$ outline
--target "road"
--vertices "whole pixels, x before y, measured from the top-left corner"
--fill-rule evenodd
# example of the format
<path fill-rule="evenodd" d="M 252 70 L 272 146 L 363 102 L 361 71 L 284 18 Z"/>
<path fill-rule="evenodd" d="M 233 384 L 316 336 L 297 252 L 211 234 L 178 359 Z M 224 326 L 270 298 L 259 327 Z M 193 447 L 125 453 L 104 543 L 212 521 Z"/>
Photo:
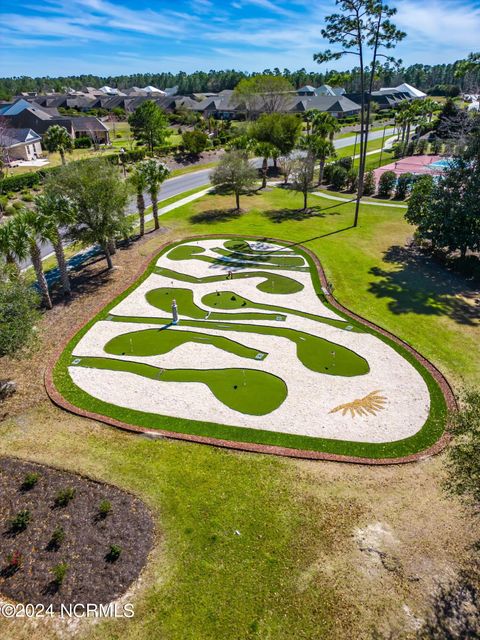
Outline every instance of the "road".
<path fill-rule="evenodd" d="M 160 201 L 174 197 L 186 192 L 209 184 L 210 173 L 215 169 L 210 168 L 192 172 L 166 180 L 162 186 L 160 194 Z M 351 136 L 334 141 L 334 145 L 338 150 L 355 144 L 355 135 Z M 41 254 L 43 258 L 52 254 L 54 248 L 48 243 L 44 243 L 41 247 Z M 127 207 L 127 213 L 131 214 L 137 212 L 136 198 L 132 198 Z M 383 130 L 370 133 L 369 139 L 374 140 L 382 138 L 384 134 Z M 22 269 L 28 268 L 31 264 L 29 259 L 20 264 Z M 151 199 L 149 195 L 145 193 L 145 200 L 146 206 L 151 206 Z M 387 137 L 393 134 L 394 128 L 386 129 L 385 136 Z M 261 160 L 255 160 L 254 163 L 257 167 L 261 165 Z"/>

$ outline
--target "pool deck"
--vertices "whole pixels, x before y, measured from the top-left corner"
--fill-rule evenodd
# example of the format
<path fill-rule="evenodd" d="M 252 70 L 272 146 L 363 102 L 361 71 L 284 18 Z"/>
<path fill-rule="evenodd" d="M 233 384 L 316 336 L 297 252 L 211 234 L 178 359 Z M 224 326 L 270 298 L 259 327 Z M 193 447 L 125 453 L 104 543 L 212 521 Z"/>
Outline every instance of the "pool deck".
<path fill-rule="evenodd" d="M 392 171 L 399 175 L 410 172 L 411 173 L 425 175 L 441 175 L 443 171 L 441 167 L 431 167 L 432 164 L 445 158 L 438 155 L 419 155 L 400 159 L 392 163 L 381 167 L 375 170 L 374 173 L 377 183 L 383 173 L 387 171 Z"/>

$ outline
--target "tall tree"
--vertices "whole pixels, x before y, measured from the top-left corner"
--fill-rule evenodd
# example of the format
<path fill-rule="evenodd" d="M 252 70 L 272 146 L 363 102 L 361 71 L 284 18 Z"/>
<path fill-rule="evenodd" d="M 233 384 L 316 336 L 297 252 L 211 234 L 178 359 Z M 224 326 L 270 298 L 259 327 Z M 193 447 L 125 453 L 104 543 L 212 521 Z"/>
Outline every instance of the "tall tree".
<path fill-rule="evenodd" d="M 47 232 L 44 219 L 36 215 L 34 211 L 27 209 L 23 209 L 16 214 L 13 219 L 9 220 L 7 224 L 12 225 L 11 233 L 12 241 L 12 249 L 17 260 L 20 262 L 30 256 L 44 304 L 49 309 L 53 308 L 48 285 L 43 269 L 41 251 L 39 243 L 43 242 L 47 240 Z"/>
<path fill-rule="evenodd" d="M 139 215 L 140 225 L 140 237 L 144 236 L 145 232 L 145 199 L 144 195 L 148 185 L 147 181 L 147 177 L 142 163 L 138 163 L 136 166 L 134 171 L 130 177 L 130 181 L 136 192 L 137 203 L 137 207 Z"/>
<path fill-rule="evenodd" d="M 389 19 L 396 14 L 396 9 L 391 8 L 380 0 L 335 0 L 341 11 L 326 17 L 327 26 L 322 31 L 322 36 L 332 44 L 340 45 L 341 50 L 336 52 L 329 50 L 314 55 L 314 59 L 319 63 L 338 60 L 347 54 L 352 54 L 358 57 L 360 72 L 361 118 L 360 143 L 360 154 L 359 173 L 354 225 L 357 226 L 363 189 L 371 107 L 371 94 L 373 90 L 379 57 L 385 58 L 390 62 L 394 62 L 393 58 L 382 53 L 382 49 L 392 49 L 396 43 L 402 40 L 406 34 L 396 28 Z M 372 60 L 367 70 L 367 62 L 366 58 L 367 54 L 372 54 Z"/>
<path fill-rule="evenodd" d="M 9 265 L 0 264 L 0 356 L 16 356 L 24 353 L 27 347 L 31 346 L 35 338 L 35 326 L 40 317 L 38 309 L 39 297 L 23 275 Z"/>
<path fill-rule="evenodd" d="M 328 112 L 321 112 L 317 111 L 314 115 L 312 123 L 312 133 L 323 138 L 328 138 L 333 143 L 334 135 L 340 131 L 341 127 L 337 119 Z"/>
<path fill-rule="evenodd" d="M 313 182 L 314 172 L 314 163 L 311 156 L 308 155 L 297 159 L 296 164 L 293 170 L 294 185 L 297 190 L 303 192 L 304 204 L 303 210 L 307 212 L 308 206 L 308 194 Z"/>
<path fill-rule="evenodd" d="M 234 98 L 239 104 L 243 104 L 248 118 L 250 118 L 256 113 L 262 112 L 269 113 L 278 112 L 283 110 L 294 92 L 294 87 L 290 82 L 281 76 L 267 75 L 256 75 L 249 78 L 245 78 L 240 81 L 236 87 L 234 93 Z"/>
<path fill-rule="evenodd" d="M 55 190 L 48 188 L 48 184 L 43 194 L 35 198 L 35 212 L 38 218 L 42 218 L 41 225 L 44 231 L 44 236 L 50 241 L 53 246 L 59 270 L 63 291 L 66 296 L 71 295 L 71 286 L 63 244 L 62 233 L 61 229 L 75 220 L 75 212 L 70 200 L 64 196 L 55 192 Z"/>
<path fill-rule="evenodd" d="M 69 225 L 68 231 L 71 238 L 80 242 L 86 246 L 97 244 L 103 249 L 109 270 L 113 267 L 110 244 L 112 239 L 119 237 L 126 237 L 131 229 L 131 225 L 125 213 L 130 191 L 128 184 L 120 179 L 118 168 L 103 159 L 93 159 L 79 163 L 71 163 L 65 167 L 56 175 L 51 187 L 55 192 L 68 198 L 76 212 L 76 218 L 74 223 Z"/>
<path fill-rule="evenodd" d="M 147 186 L 152 202 L 152 210 L 154 221 L 154 226 L 155 230 L 159 230 L 158 203 L 158 195 L 160 186 L 167 178 L 170 174 L 170 171 L 167 166 L 152 159 L 142 162 L 142 170 L 144 173 L 146 178 Z"/>
<path fill-rule="evenodd" d="M 63 166 L 65 166 L 66 162 L 65 154 L 72 151 L 73 147 L 73 140 L 65 128 L 59 125 L 51 125 L 42 138 L 42 145 L 50 152 L 59 152 Z"/>
<path fill-rule="evenodd" d="M 240 151 L 230 151 L 223 156 L 210 178 L 213 185 L 221 188 L 228 192 L 233 192 L 235 196 L 236 206 L 236 210 L 240 211 L 240 195 L 246 191 L 253 189 L 257 179 L 257 170 L 249 162 L 244 153 Z"/>
<path fill-rule="evenodd" d="M 128 121 L 131 127 L 134 138 L 146 146 L 151 154 L 153 151 L 154 147 L 164 145 L 170 134 L 168 127 L 169 123 L 167 116 L 163 110 L 152 100 L 148 100 L 144 102 L 129 116 Z"/>
<path fill-rule="evenodd" d="M 273 113 L 269 114 L 263 114 L 254 122 L 248 128 L 248 135 L 257 143 L 265 143 L 277 149 L 278 153 L 272 148 L 270 157 L 273 157 L 276 165 L 276 158 L 280 155 L 287 155 L 292 152 L 295 147 L 302 129 L 302 123 L 299 117 L 292 114 L 286 114 Z"/>

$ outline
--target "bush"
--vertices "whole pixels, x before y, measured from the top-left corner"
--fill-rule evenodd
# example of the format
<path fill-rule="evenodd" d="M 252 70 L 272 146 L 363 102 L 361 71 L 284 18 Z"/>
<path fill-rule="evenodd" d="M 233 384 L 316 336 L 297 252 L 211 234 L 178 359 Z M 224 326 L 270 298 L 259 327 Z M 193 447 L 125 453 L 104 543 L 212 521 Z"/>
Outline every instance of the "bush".
<path fill-rule="evenodd" d="M 5 209 L 8 205 L 8 197 L 7 195 L 4 195 L 0 196 L 0 210 L 5 210 Z"/>
<path fill-rule="evenodd" d="M 87 136 L 83 136 L 83 137 L 76 138 L 74 142 L 74 147 L 77 149 L 87 149 L 92 147 L 92 142 L 91 138 Z"/>
<path fill-rule="evenodd" d="M 340 158 L 335 164 L 338 166 L 343 168 L 349 171 L 352 169 L 353 165 L 353 158 L 351 157 Z"/>
<path fill-rule="evenodd" d="M 141 161 L 141 160 L 145 159 L 146 155 L 146 149 L 135 149 L 130 151 L 126 151 L 119 156 L 122 163 L 135 162 Z"/>
<path fill-rule="evenodd" d="M 428 142 L 425 138 L 421 138 L 418 142 L 416 147 L 416 151 L 418 155 L 423 155 L 427 152 Z"/>
<path fill-rule="evenodd" d="M 370 171 L 366 174 L 364 184 L 363 194 L 367 196 L 371 196 L 374 195 L 376 189 L 376 185 L 375 176 L 373 171 Z"/>
<path fill-rule="evenodd" d="M 391 171 L 387 171 L 382 174 L 380 178 L 379 183 L 378 193 L 379 197 L 387 199 L 391 197 L 392 192 L 395 187 L 397 179 L 395 172 Z"/>
<path fill-rule="evenodd" d="M 52 548 L 58 549 L 61 545 L 65 538 L 65 531 L 63 527 L 59 525 L 55 528 L 53 532 L 50 540 L 49 545 Z"/>
<path fill-rule="evenodd" d="M 399 159 L 405 156 L 406 152 L 406 144 L 404 143 L 398 142 L 394 144 L 393 144 L 392 148 L 393 154 L 394 159 Z"/>
<path fill-rule="evenodd" d="M 32 194 L 28 193 L 21 196 L 21 200 L 24 202 L 33 202 L 34 198 Z"/>
<path fill-rule="evenodd" d="M 406 148 L 406 155 L 409 156 L 413 156 L 416 150 L 416 142 L 412 140 L 412 141 L 409 142 Z"/>
<path fill-rule="evenodd" d="M 14 205 L 7 205 L 4 210 L 4 214 L 7 215 L 13 215 L 16 213 L 16 209 L 12 206 Z"/>
<path fill-rule="evenodd" d="M 111 511 L 112 507 L 110 501 L 106 500 L 102 500 L 100 503 L 99 508 L 99 514 L 102 519 L 106 518 Z"/>
<path fill-rule="evenodd" d="M 37 483 L 39 479 L 40 475 L 37 473 L 28 473 L 25 477 L 23 482 L 21 486 L 22 490 L 26 491 L 32 489 Z"/>
<path fill-rule="evenodd" d="M 122 550 L 120 546 L 115 544 L 111 544 L 108 552 L 106 555 L 106 560 L 109 562 L 114 562 L 120 557 Z"/>
<path fill-rule="evenodd" d="M 331 179 L 331 183 L 334 189 L 338 191 L 342 190 L 345 186 L 347 179 L 348 175 L 348 171 L 343 167 L 338 165 L 333 168 Z"/>
<path fill-rule="evenodd" d="M 414 177 L 412 173 L 404 173 L 399 176 L 396 183 L 395 198 L 401 200 L 405 200 L 411 189 L 413 183 Z"/>
<path fill-rule="evenodd" d="M 347 181 L 349 190 L 352 192 L 356 191 L 356 190 L 358 186 L 358 174 L 356 169 L 352 168 L 348 171 L 347 177 Z"/>
<path fill-rule="evenodd" d="M 19 210 L 23 208 L 23 205 L 21 201 L 15 201 L 12 205 L 13 208 L 18 211 Z"/>
<path fill-rule="evenodd" d="M 52 572 L 54 575 L 54 581 L 59 587 L 63 583 L 69 567 L 68 563 L 62 562 L 53 567 Z"/>
<path fill-rule="evenodd" d="M 39 296 L 27 281 L 24 275 L 18 273 L 15 269 L 0 265 L 0 356 L 13 356 L 20 353 L 35 343 L 35 325 L 40 316 L 37 307 L 39 303 Z"/>
<path fill-rule="evenodd" d="M 58 507 L 66 507 L 69 503 L 75 496 L 76 490 L 70 487 L 59 491 L 56 496 L 55 501 L 55 505 Z"/>
<path fill-rule="evenodd" d="M 23 510 L 18 512 L 14 518 L 10 522 L 10 531 L 15 532 L 13 533 L 18 533 L 25 530 L 30 522 L 31 518 L 30 510 Z"/>
<path fill-rule="evenodd" d="M 23 174 L 6 177 L 0 180 L 0 193 L 7 193 L 11 191 L 18 192 L 25 188 L 30 188 L 40 183 L 40 177 L 39 172 L 32 172 Z"/>
<path fill-rule="evenodd" d="M 203 152 L 207 147 L 209 143 L 209 139 L 207 134 L 196 130 L 191 131 L 187 131 L 182 134 L 182 143 L 184 151 L 194 156 L 197 156 Z"/>
<path fill-rule="evenodd" d="M 434 139 L 432 143 L 432 153 L 436 155 L 442 154 L 441 153 L 443 149 L 443 141 L 439 138 L 434 138 Z"/>

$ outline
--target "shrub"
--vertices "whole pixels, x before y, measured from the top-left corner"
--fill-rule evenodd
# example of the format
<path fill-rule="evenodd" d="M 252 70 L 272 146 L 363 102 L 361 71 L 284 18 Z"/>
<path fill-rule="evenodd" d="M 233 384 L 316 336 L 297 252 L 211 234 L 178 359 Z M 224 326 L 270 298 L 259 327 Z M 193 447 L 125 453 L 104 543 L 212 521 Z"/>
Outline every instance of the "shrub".
<path fill-rule="evenodd" d="M 7 195 L 4 195 L 0 196 L 0 210 L 4 210 L 7 206 L 8 204 L 8 197 Z"/>
<path fill-rule="evenodd" d="M 352 192 L 356 191 L 358 184 L 358 174 L 356 169 L 352 168 L 348 171 L 347 177 L 347 181 L 349 190 Z"/>
<path fill-rule="evenodd" d="M 392 145 L 393 156 L 395 159 L 399 159 L 405 156 L 406 150 L 406 144 L 399 142 L 398 142 Z"/>
<path fill-rule="evenodd" d="M 379 182 L 378 195 L 382 198 L 390 198 L 391 195 L 396 183 L 397 177 L 394 171 L 385 171 L 381 176 Z"/>
<path fill-rule="evenodd" d="M 190 154 L 194 156 L 197 156 L 203 152 L 207 147 L 209 143 L 209 139 L 207 134 L 196 130 L 191 131 L 187 131 L 182 134 L 182 144 L 185 152 Z"/>
<path fill-rule="evenodd" d="M 19 210 L 23 208 L 23 205 L 21 201 L 15 201 L 12 205 L 12 206 L 15 210 Z"/>
<path fill-rule="evenodd" d="M 411 156 L 415 154 L 416 148 L 416 142 L 412 140 L 412 141 L 409 142 L 406 149 L 406 154 L 407 156 Z"/>
<path fill-rule="evenodd" d="M 76 489 L 71 487 L 59 491 L 56 496 L 55 501 L 55 506 L 60 507 L 66 507 L 69 503 L 75 497 Z"/>
<path fill-rule="evenodd" d="M 38 473 L 28 473 L 25 477 L 21 486 L 22 490 L 29 490 L 33 488 L 37 483 L 40 476 Z"/>
<path fill-rule="evenodd" d="M 91 138 L 87 136 L 83 136 L 83 137 L 76 138 L 74 142 L 74 147 L 77 149 L 86 149 L 91 148 L 92 144 L 92 142 Z"/>
<path fill-rule="evenodd" d="M 23 563 L 23 554 L 17 550 L 12 553 L 8 554 L 7 559 L 8 566 L 7 571 L 9 575 L 13 574 L 20 569 Z"/>
<path fill-rule="evenodd" d="M 132 162 L 136 162 L 140 161 L 144 159 L 146 155 L 146 149 L 134 149 L 136 150 L 127 151 L 121 154 L 120 155 L 120 159 L 122 163 Z"/>
<path fill-rule="evenodd" d="M 441 154 L 443 147 L 443 141 L 439 138 L 434 138 L 434 139 L 432 143 L 432 153 L 436 155 L 437 155 Z"/>
<path fill-rule="evenodd" d="M 54 530 L 50 539 L 49 546 L 53 548 L 58 549 L 64 540 L 65 538 L 65 531 L 63 527 L 59 525 Z"/>
<path fill-rule="evenodd" d="M 353 164 L 353 158 L 351 157 L 343 157 L 345 158 L 340 158 L 335 164 L 340 167 L 342 167 L 348 171 L 352 170 Z"/>
<path fill-rule="evenodd" d="M 16 213 L 16 209 L 11 205 L 7 205 L 4 210 L 4 214 L 7 215 L 12 215 Z"/>
<path fill-rule="evenodd" d="M 122 550 L 120 546 L 115 544 L 111 544 L 108 552 L 106 555 L 106 560 L 109 562 L 114 562 L 120 557 Z"/>
<path fill-rule="evenodd" d="M 376 185 L 375 176 L 373 171 L 369 171 L 366 175 L 365 177 L 363 193 L 367 196 L 371 196 L 374 195 L 376 189 Z"/>
<path fill-rule="evenodd" d="M 99 514 L 102 519 L 106 518 L 111 511 L 112 507 L 110 501 L 109 501 L 105 499 L 100 502 L 99 509 Z"/>
<path fill-rule="evenodd" d="M 4 178 L 0 180 L 0 193 L 7 193 L 11 191 L 18 192 L 25 188 L 31 188 L 40 182 L 40 176 L 38 172 L 32 172 L 23 174 L 10 176 Z"/>
<path fill-rule="evenodd" d="M 59 587 L 63 583 L 69 567 L 68 563 L 62 562 L 53 567 L 52 572 L 54 575 L 54 581 Z"/>
<path fill-rule="evenodd" d="M 421 155 L 425 154 L 427 150 L 428 144 L 427 140 L 425 138 L 421 138 L 418 142 L 416 146 L 416 150 L 417 154 Z"/>
<path fill-rule="evenodd" d="M 395 198 L 401 200 L 405 200 L 411 189 L 413 182 L 414 177 L 412 173 L 404 173 L 399 176 L 396 182 Z"/>
<path fill-rule="evenodd" d="M 10 522 L 10 530 L 15 533 L 17 533 L 25 530 L 30 522 L 31 518 L 30 510 L 23 510 L 18 512 L 14 518 Z"/>
<path fill-rule="evenodd" d="M 21 200 L 25 202 L 32 202 L 34 199 L 33 195 L 29 193 L 28 193 L 21 196 Z"/>
<path fill-rule="evenodd" d="M 338 191 L 342 190 L 345 186 L 347 180 L 348 172 L 344 167 L 338 165 L 333 168 L 331 179 L 331 183 L 334 189 Z"/>

